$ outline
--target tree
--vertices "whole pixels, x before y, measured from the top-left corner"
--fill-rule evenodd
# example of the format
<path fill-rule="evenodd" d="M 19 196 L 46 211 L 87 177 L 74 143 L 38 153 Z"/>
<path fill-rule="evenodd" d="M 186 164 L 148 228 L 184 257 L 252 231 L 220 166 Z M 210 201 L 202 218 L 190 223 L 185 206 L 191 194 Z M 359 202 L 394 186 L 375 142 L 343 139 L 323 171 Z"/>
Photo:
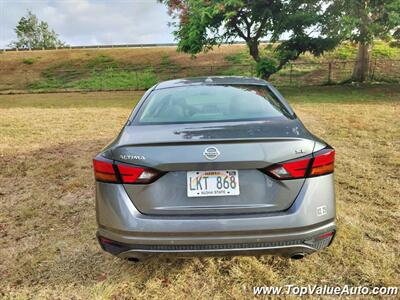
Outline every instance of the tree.
<path fill-rule="evenodd" d="M 329 7 L 328 12 L 337 17 L 331 19 L 331 24 L 330 28 L 334 35 L 337 35 L 339 31 L 343 37 L 349 39 L 354 42 L 358 43 L 358 51 L 356 61 L 353 69 L 352 80 L 359 82 L 365 81 L 368 73 L 370 55 L 369 55 L 374 39 L 386 39 L 390 36 L 395 37 L 400 28 L 400 0 L 335 0 L 332 6 Z"/>
<path fill-rule="evenodd" d="M 37 17 L 30 11 L 28 11 L 27 15 L 21 18 L 16 26 L 15 30 L 17 37 L 17 41 L 12 42 L 10 46 L 20 49 L 24 49 L 45 48 L 43 49 L 60 47 L 66 45 L 61 41 L 59 40 L 57 35 L 54 30 L 50 30 L 47 22 L 39 21 Z"/>
<path fill-rule="evenodd" d="M 396 40 L 400 40 L 400 28 L 399 28 L 393 31 L 393 38 Z"/>
<path fill-rule="evenodd" d="M 195 55 L 202 51 L 206 51 L 224 42 L 230 42 L 238 38 L 246 42 L 250 54 L 257 64 L 257 71 L 262 78 L 267 79 L 282 68 L 290 61 L 297 59 L 302 53 L 310 52 L 317 56 L 336 46 L 339 40 L 332 36 L 328 37 L 324 35 L 325 18 L 324 13 L 326 1 L 314 0 L 302 1 L 294 0 L 167 0 L 158 0 L 168 6 L 169 12 L 175 20 L 172 24 L 175 28 L 174 34 L 178 42 L 178 50 Z M 260 48 L 260 40 L 267 38 L 273 43 L 277 44 L 267 56 Z M 286 39 L 279 43 L 282 38 Z"/>

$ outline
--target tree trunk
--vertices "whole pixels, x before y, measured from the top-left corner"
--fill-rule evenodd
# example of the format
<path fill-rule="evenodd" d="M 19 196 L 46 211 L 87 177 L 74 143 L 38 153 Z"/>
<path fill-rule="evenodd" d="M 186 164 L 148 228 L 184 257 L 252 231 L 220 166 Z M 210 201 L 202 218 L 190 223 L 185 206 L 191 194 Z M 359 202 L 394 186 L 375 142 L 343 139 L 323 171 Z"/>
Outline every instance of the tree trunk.
<path fill-rule="evenodd" d="M 258 41 L 250 40 L 246 41 L 246 42 L 249 49 L 249 52 L 252 57 L 256 63 L 258 63 L 260 62 L 259 49 L 258 47 L 259 45 Z M 259 76 L 264 80 L 268 80 L 269 78 L 272 74 L 268 74 L 263 72 L 260 73 L 262 74 L 256 74 Z"/>
<path fill-rule="evenodd" d="M 249 50 L 250 55 L 251 55 L 256 62 L 259 62 L 260 58 L 259 55 L 259 51 L 258 46 L 259 46 L 257 41 L 249 40 L 248 39 L 247 43 Z"/>
<path fill-rule="evenodd" d="M 272 74 L 262 74 L 261 79 L 266 80 L 264 81 L 268 81 Z"/>
<path fill-rule="evenodd" d="M 358 46 L 358 50 L 356 62 L 355 62 L 352 75 L 352 80 L 358 82 L 364 82 L 366 79 L 368 74 L 369 62 L 369 44 L 367 43 L 360 42 Z"/>

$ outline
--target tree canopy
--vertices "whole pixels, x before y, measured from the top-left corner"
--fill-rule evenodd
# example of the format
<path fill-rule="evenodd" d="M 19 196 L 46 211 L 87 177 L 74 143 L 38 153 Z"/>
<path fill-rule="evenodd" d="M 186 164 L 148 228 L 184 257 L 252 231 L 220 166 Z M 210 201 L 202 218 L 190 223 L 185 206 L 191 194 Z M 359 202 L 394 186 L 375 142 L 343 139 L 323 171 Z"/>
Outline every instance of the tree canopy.
<path fill-rule="evenodd" d="M 372 43 L 374 39 L 390 39 L 396 32 L 400 30 L 400 0 L 354 0 L 350 1 L 346 0 L 335 0 L 326 12 L 337 17 L 330 19 L 329 27 L 332 34 L 336 35 L 339 33 L 345 38 L 355 42 L 368 43 Z"/>
<path fill-rule="evenodd" d="M 400 30 L 400 0 L 336 0 L 327 8 L 329 34 L 332 36 L 339 36 L 343 39 L 347 39 L 359 44 L 357 57 L 354 66 L 352 80 L 361 82 L 366 79 L 369 67 L 369 53 L 370 49 L 373 44 L 374 39 L 382 39 L 387 40 L 392 38 L 396 38 Z"/>
<path fill-rule="evenodd" d="M 167 5 L 170 13 L 174 19 L 173 26 L 175 27 L 174 34 L 178 41 L 178 50 L 194 55 L 211 48 L 224 42 L 230 42 L 239 38 L 245 41 L 249 49 L 250 54 L 257 63 L 257 70 L 260 76 L 266 79 L 271 75 L 279 70 L 287 63 L 298 58 L 302 53 L 309 52 L 320 56 L 324 51 L 334 48 L 340 40 L 335 37 L 326 35 L 326 16 L 324 12 L 326 8 L 326 1 L 314 0 L 299 1 L 293 0 L 159 0 Z M 277 46 L 273 48 L 273 55 L 263 55 L 260 49 L 260 42 L 264 39 L 268 39 L 272 43 L 276 42 Z"/>
<path fill-rule="evenodd" d="M 54 30 L 50 30 L 47 22 L 39 21 L 37 17 L 30 11 L 28 11 L 27 15 L 21 18 L 15 28 L 15 32 L 17 36 L 17 40 L 12 42 L 10 46 L 20 49 L 49 48 L 54 48 L 63 46 L 64 44 L 58 37 Z"/>

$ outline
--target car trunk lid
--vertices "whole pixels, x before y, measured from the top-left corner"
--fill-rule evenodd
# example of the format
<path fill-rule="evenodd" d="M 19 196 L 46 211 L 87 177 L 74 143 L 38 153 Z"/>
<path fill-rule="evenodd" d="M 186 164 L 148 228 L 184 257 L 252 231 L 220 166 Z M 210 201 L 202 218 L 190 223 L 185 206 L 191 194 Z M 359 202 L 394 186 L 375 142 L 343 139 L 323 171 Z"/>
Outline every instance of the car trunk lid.
<path fill-rule="evenodd" d="M 181 125 L 183 124 L 167 125 L 126 126 L 111 149 L 112 158 L 116 161 L 153 168 L 166 173 L 160 179 L 148 185 L 124 184 L 125 189 L 135 206 L 144 214 L 161 215 L 201 215 L 259 213 L 283 211 L 290 207 L 304 183 L 304 179 L 282 181 L 271 178 L 258 170 L 275 163 L 298 158 L 313 153 L 314 142 L 298 120 L 286 120 L 241 122 Z M 187 171 L 238 170 L 240 186 L 240 195 L 230 196 L 187 197 Z M 207 147 L 214 147 L 218 149 L 219 155 L 215 160 L 208 160 L 203 153 Z"/>

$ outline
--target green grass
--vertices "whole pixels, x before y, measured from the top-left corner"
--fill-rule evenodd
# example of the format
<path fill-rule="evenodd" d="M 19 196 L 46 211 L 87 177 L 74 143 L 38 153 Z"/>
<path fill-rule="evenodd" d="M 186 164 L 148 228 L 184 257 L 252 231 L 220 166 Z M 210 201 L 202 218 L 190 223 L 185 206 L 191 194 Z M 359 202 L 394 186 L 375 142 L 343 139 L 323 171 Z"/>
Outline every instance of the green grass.
<path fill-rule="evenodd" d="M 109 56 L 104 54 L 101 54 L 97 56 L 88 60 L 86 64 L 86 68 L 91 69 L 95 69 L 100 70 L 108 68 L 116 68 L 120 66 L 120 64 L 113 58 Z"/>
<path fill-rule="evenodd" d="M 159 81 L 159 80 L 154 71 L 150 69 L 139 71 L 121 70 L 112 68 L 99 71 L 93 71 L 85 76 L 87 78 L 79 79 L 79 71 L 64 72 L 64 74 L 54 77 L 47 76 L 48 78 L 33 83 L 29 85 L 29 89 L 33 91 L 37 90 L 42 91 L 49 91 L 63 89 L 97 90 L 109 90 L 118 89 L 125 90 L 134 89 L 143 90 L 149 88 Z"/>
<path fill-rule="evenodd" d="M 149 88 L 158 82 L 158 79 L 153 70 L 149 69 L 144 71 L 129 71 L 109 69 L 104 71 L 92 74 L 89 79 L 84 79 L 74 82 L 70 83 L 65 86 L 68 88 L 74 88 L 87 90 L 116 89 L 139 89 L 141 90 Z"/>
<path fill-rule="evenodd" d="M 147 89 L 159 81 L 159 80 L 152 68 L 142 69 L 136 71 L 137 68 L 130 64 L 124 64 L 107 55 L 101 54 L 89 59 L 84 63 L 74 60 L 67 60 L 50 66 L 42 72 L 43 79 L 33 82 L 28 85 L 28 89 L 32 91 L 49 91 L 70 89 L 89 90 L 118 89 L 122 90 L 127 89 Z M 165 56 L 163 66 L 170 66 L 171 64 Z"/>
<path fill-rule="evenodd" d="M 382 41 L 375 41 L 372 50 L 372 55 L 370 55 L 374 58 L 381 59 L 400 59 L 400 48 L 398 47 L 393 47 L 389 45 L 392 45 Z"/>
<path fill-rule="evenodd" d="M 17 91 L 28 91 L 37 92 L 75 90 L 103 90 L 146 89 L 159 80 L 165 80 L 193 76 L 226 75 L 255 76 L 255 64 L 245 45 L 230 45 L 218 47 L 206 53 L 199 54 L 195 59 L 191 59 L 189 55 L 179 52 L 172 48 L 99 49 L 80 49 L 34 52 L 9 52 L 2 55 L 1 60 L 5 62 L 3 71 L 0 75 L 0 88 L 2 92 Z M 357 45 L 350 43 L 344 43 L 333 51 L 328 52 L 319 58 L 307 53 L 301 56 L 294 65 L 291 78 L 289 65 L 279 72 L 271 77 L 271 81 L 280 86 L 323 85 L 327 83 L 328 75 L 328 61 L 347 60 L 354 60 L 357 52 Z M 376 59 L 400 59 L 400 48 L 381 41 L 375 41 L 371 56 L 373 67 Z M 374 81 L 391 82 L 399 82 L 399 75 L 397 71 L 399 63 L 386 63 L 378 61 Z M 344 68 L 343 64 L 333 62 L 333 83 L 344 83 L 350 80 L 351 74 L 351 61 Z M 261 55 L 269 56 L 273 55 L 273 49 L 269 46 L 261 45 Z"/>
<path fill-rule="evenodd" d="M 379 84 L 373 85 L 369 84 L 359 85 L 360 86 L 346 85 L 316 86 L 296 87 L 283 87 L 278 90 L 292 103 L 364 103 L 375 103 L 396 101 L 400 101 L 400 85 L 396 84 Z M 21 96 L 17 94 L 5 97 L 0 103 L 0 108 L 15 107 L 31 107 L 33 106 L 41 108 L 54 107 L 68 107 L 69 105 L 79 107 L 106 107 L 110 105 L 121 107 L 129 107 L 130 103 L 123 99 L 132 99 L 132 97 L 136 99 L 142 95 L 144 91 L 120 91 L 112 93 L 113 98 L 111 99 L 101 97 L 97 98 L 96 94 L 103 95 L 108 95 L 107 92 L 92 93 L 80 92 L 75 92 L 60 94 L 48 94 L 44 93 L 39 97 L 35 94 L 29 94 Z M 86 101 L 82 102 L 76 99 L 83 97 L 80 95 L 85 95 Z"/>
<path fill-rule="evenodd" d="M 171 60 L 168 54 L 167 53 L 163 53 L 161 58 L 161 62 L 160 66 L 163 68 L 170 68 L 175 66 L 175 64 L 171 62 Z"/>
<path fill-rule="evenodd" d="M 249 54 L 248 51 L 243 51 L 233 54 L 226 55 L 225 58 L 226 62 L 233 64 L 245 64 L 254 63 L 253 60 Z"/>
<path fill-rule="evenodd" d="M 344 42 L 333 50 L 325 52 L 321 57 L 316 57 L 308 53 L 302 54 L 298 60 L 300 62 L 317 63 L 328 60 L 353 60 L 356 58 L 358 47 L 356 43 Z M 396 43 L 389 43 L 377 40 L 372 46 L 371 57 L 379 59 L 400 59 L 400 47 L 398 47 Z M 242 51 L 237 53 L 226 55 L 225 60 L 230 63 L 235 64 L 241 64 L 254 63 L 248 51 Z M 273 48 L 269 43 L 267 46 L 261 46 L 260 50 L 262 55 L 270 57 L 274 55 Z"/>
<path fill-rule="evenodd" d="M 252 77 L 250 76 L 255 76 L 255 67 L 252 68 L 247 66 L 231 66 L 231 67 L 219 69 L 216 69 L 215 74 L 215 75 L 226 76 L 247 76 Z"/>
<path fill-rule="evenodd" d="M 400 102 L 400 85 L 396 84 L 379 84 L 375 85 L 367 84 L 363 85 L 338 85 L 318 87 L 307 86 L 305 87 L 289 87 L 281 88 L 280 90 L 285 97 L 294 103 L 353 103 L 364 103 L 369 104 L 373 103 L 378 104 L 382 102 Z"/>
<path fill-rule="evenodd" d="M 288 77 L 292 76 L 293 77 L 298 77 L 303 76 L 307 74 L 309 74 L 315 71 L 320 69 L 320 65 L 318 64 L 307 64 L 305 65 L 293 65 L 292 69 L 291 69 L 289 64 L 286 68 L 284 68 L 277 73 L 280 76 L 284 76 Z"/>
<path fill-rule="evenodd" d="M 22 63 L 26 64 L 27 65 L 31 65 L 35 63 L 35 62 L 39 60 L 39 57 L 28 57 L 30 58 L 26 58 L 22 59 Z"/>

